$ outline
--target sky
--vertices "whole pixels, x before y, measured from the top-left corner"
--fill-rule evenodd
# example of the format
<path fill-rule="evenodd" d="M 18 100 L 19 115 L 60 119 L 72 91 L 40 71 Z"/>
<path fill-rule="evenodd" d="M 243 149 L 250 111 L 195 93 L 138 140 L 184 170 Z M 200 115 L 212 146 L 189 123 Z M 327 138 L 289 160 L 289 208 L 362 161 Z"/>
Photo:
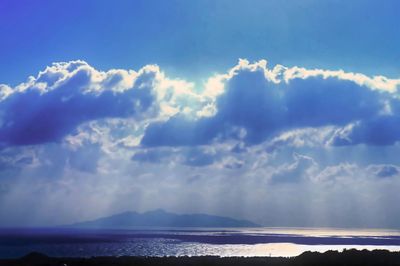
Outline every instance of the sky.
<path fill-rule="evenodd" d="M 4 1 L 0 2 L 0 177 L 0 226 L 52 226 L 92 219 L 130 210 L 141 212 L 160 208 L 177 213 L 205 213 L 250 220 L 266 226 L 295 227 L 399 228 L 400 141 L 400 31 L 397 13 L 399 1 L 270 0 L 232 1 L 191 0 L 79 1 Z"/>

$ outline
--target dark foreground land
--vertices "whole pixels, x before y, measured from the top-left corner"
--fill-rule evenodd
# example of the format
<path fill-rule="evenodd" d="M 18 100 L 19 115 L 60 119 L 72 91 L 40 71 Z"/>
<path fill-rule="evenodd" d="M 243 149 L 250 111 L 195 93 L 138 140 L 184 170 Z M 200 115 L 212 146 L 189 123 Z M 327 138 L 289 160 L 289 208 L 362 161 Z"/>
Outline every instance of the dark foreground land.
<path fill-rule="evenodd" d="M 103 257 L 81 258 L 54 258 L 38 253 L 31 253 L 21 258 L 17 259 L 0 260 L 0 266 L 40 266 L 84 266 L 88 265 L 105 266 L 112 266 L 133 265 L 137 266 L 146 265 L 162 265 L 173 266 L 177 265 L 198 266 L 202 265 L 229 266 L 255 265 L 298 266 L 302 265 L 307 266 L 317 266 L 341 265 L 345 266 L 358 265 L 366 266 L 371 265 L 383 266 L 400 265 L 400 252 L 391 252 L 383 250 L 368 251 L 346 250 L 342 252 L 330 251 L 324 253 L 312 252 L 306 252 L 296 257 L 289 258 L 277 257 L 223 257 L 225 258 L 211 256 L 207 257 Z"/>

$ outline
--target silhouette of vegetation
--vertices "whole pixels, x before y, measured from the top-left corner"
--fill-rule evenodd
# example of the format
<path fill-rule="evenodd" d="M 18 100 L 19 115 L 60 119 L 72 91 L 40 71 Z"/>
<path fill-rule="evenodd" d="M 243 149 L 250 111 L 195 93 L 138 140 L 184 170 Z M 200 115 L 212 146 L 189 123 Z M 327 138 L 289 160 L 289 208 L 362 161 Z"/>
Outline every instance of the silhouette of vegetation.
<path fill-rule="evenodd" d="M 0 260 L 0 265 L 5 266 L 101 266 L 127 266 L 131 265 L 140 266 L 160 265 L 167 266 L 183 265 L 188 266 L 202 266 L 206 265 L 223 266 L 242 266 L 246 265 L 265 266 L 345 266 L 359 265 L 368 266 L 385 266 L 400 265 L 400 252 L 390 252 L 386 250 L 376 250 L 372 251 L 351 249 L 340 252 L 336 251 L 328 251 L 324 253 L 312 252 L 306 252 L 296 257 L 289 258 L 281 257 L 218 257 L 214 256 L 192 257 L 130 257 L 126 256 L 120 257 L 103 257 L 81 258 L 53 258 L 37 252 L 33 252 L 19 259 L 14 259 Z"/>

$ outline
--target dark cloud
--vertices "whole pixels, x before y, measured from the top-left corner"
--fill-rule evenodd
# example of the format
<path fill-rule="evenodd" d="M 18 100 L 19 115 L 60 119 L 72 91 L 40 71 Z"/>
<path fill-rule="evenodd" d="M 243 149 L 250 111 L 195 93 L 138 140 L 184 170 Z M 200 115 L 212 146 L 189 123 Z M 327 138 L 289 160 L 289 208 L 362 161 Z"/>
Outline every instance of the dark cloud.
<path fill-rule="evenodd" d="M 290 81 L 285 89 L 285 104 L 288 111 L 285 124 L 289 127 L 316 127 L 330 125 L 345 125 L 350 122 L 360 120 L 364 120 L 379 113 L 382 108 L 382 100 L 389 96 L 381 92 L 372 90 L 364 86 L 361 86 L 352 81 L 335 78 L 312 77 L 305 79 L 296 78 Z"/>

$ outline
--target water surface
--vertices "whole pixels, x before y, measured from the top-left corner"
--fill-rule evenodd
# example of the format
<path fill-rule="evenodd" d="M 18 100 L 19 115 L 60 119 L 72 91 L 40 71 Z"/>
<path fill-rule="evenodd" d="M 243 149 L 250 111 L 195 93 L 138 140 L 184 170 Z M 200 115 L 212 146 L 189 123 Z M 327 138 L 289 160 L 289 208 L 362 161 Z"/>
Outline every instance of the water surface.
<path fill-rule="evenodd" d="M 72 229 L 58 228 L 32 228 L 28 229 L 0 229 L 0 258 L 20 257 L 32 251 L 42 252 L 50 256 L 67 257 L 116 256 L 201 256 L 205 255 L 228 256 L 296 256 L 305 251 L 315 251 L 340 250 L 353 248 L 360 249 L 385 249 L 393 251 L 400 251 L 400 232 L 393 230 L 359 230 L 325 229 L 283 228 L 236 228 L 230 229 L 178 228 L 142 228 L 118 230 Z"/>

